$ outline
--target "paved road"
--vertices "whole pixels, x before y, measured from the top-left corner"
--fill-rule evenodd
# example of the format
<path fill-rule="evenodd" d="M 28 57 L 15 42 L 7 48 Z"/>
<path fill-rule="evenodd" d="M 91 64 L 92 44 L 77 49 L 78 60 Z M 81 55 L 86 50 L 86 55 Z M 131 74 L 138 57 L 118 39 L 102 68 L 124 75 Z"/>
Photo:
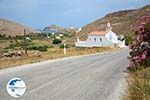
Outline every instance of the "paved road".
<path fill-rule="evenodd" d="M 115 100 L 119 97 L 120 89 L 120 83 L 121 83 L 124 76 L 123 70 L 124 70 L 128 63 L 128 61 L 126 57 L 128 54 L 128 49 L 121 49 L 123 50 L 115 51 L 116 52 L 98 54 L 85 56 L 72 57 L 56 60 L 47 61 L 39 63 L 25 65 L 13 68 L 6 69 L 0 70 L 0 100 Z M 19 77 L 23 79 L 26 83 L 27 87 L 27 91 L 26 92 L 23 96 L 18 98 L 14 98 L 8 95 L 6 89 L 6 85 L 9 79 L 13 78 L 15 77 Z"/>

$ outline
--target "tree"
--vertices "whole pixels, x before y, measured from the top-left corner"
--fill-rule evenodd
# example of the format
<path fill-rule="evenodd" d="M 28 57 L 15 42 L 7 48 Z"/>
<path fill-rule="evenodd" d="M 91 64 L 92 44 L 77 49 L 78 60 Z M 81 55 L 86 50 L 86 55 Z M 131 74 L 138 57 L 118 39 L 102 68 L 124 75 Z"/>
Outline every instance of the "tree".
<path fill-rule="evenodd" d="M 3 38 L 3 36 L 4 35 L 0 34 L 0 38 Z"/>

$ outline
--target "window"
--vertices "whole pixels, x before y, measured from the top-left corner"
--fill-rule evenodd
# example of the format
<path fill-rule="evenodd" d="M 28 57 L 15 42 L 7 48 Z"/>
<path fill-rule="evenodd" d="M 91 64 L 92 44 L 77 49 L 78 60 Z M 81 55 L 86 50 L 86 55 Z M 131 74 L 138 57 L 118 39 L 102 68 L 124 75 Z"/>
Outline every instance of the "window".
<path fill-rule="evenodd" d="M 100 42 L 102 42 L 102 38 L 100 38 Z"/>
<path fill-rule="evenodd" d="M 94 41 L 96 41 L 96 38 L 94 38 Z"/>
<path fill-rule="evenodd" d="M 109 39 L 112 40 L 112 35 L 111 36 L 110 34 Z"/>

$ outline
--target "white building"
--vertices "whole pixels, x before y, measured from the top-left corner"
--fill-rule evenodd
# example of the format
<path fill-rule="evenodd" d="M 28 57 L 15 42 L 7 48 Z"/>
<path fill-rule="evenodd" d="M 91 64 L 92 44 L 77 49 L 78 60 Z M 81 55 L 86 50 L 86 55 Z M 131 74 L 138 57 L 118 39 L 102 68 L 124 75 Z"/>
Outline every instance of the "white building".
<path fill-rule="evenodd" d="M 117 35 L 112 30 L 111 24 L 109 23 L 108 22 L 106 29 L 106 31 L 95 31 L 88 34 L 88 37 L 86 41 L 80 41 L 78 37 L 77 40 L 76 44 L 75 42 L 76 47 L 107 47 L 117 45 L 120 47 L 125 47 L 125 41 L 123 39 L 119 39 Z"/>

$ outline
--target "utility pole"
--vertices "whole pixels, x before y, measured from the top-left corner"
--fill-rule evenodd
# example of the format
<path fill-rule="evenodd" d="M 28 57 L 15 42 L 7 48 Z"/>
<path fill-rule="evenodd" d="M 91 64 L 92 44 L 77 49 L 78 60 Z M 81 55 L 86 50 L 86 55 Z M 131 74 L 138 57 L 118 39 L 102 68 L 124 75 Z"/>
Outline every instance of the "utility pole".
<path fill-rule="evenodd" d="M 26 34 L 26 30 L 24 28 L 24 45 L 25 55 L 28 56 L 27 49 L 27 43 Z"/>

